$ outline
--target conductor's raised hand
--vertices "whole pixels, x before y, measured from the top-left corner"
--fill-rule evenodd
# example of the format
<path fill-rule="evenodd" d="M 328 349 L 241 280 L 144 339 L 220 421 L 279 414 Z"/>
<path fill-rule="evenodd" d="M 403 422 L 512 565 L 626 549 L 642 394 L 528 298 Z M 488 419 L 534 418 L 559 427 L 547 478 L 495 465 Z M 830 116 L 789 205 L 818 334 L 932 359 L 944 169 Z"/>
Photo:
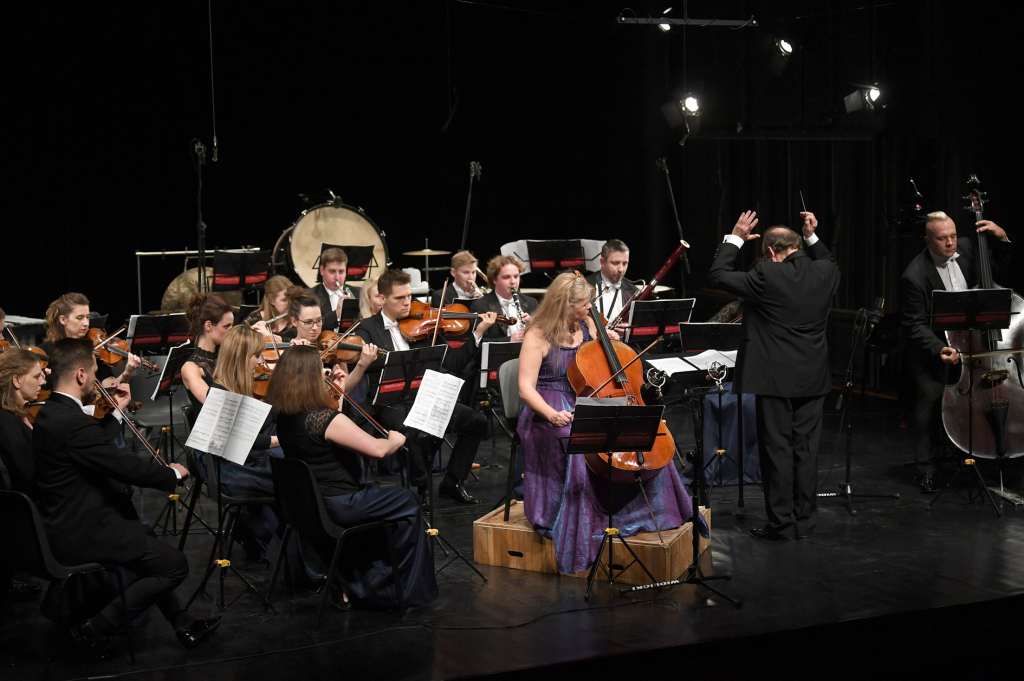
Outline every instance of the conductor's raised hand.
<path fill-rule="evenodd" d="M 802 233 L 804 238 L 808 239 L 815 233 L 818 223 L 813 213 L 809 212 L 801 212 L 800 214 L 803 219 L 803 224 Z"/>
<path fill-rule="evenodd" d="M 754 211 L 745 211 L 739 218 L 732 231 L 733 235 L 741 238 L 745 241 L 751 241 L 760 237 L 760 234 L 752 234 L 753 229 L 756 227 L 758 220 Z"/>

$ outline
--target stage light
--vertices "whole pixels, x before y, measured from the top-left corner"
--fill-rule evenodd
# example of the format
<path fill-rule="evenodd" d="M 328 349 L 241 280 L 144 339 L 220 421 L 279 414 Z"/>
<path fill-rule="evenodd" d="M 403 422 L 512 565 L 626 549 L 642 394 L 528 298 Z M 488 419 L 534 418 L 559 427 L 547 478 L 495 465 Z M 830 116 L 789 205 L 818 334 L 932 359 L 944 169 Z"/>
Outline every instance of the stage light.
<path fill-rule="evenodd" d="M 793 48 L 792 44 L 787 41 L 783 39 L 777 39 L 775 42 L 776 47 L 781 57 L 788 58 L 793 52 Z"/>
<path fill-rule="evenodd" d="M 844 97 L 844 105 L 847 113 L 849 114 L 863 109 L 874 110 L 881 96 L 881 92 L 877 85 L 859 85 L 857 90 Z"/>
<path fill-rule="evenodd" d="M 672 29 L 672 24 L 667 21 L 663 21 L 658 24 L 659 29 L 664 32 L 668 32 Z M 672 11 L 672 7 L 669 7 L 663 11 L 662 14 L 664 17 Z"/>
<path fill-rule="evenodd" d="M 699 104 L 696 98 L 689 94 L 682 103 L 681 101 L 681 107 L 683 110 L 684 115 L 691 116 L 699 115 Z"/>

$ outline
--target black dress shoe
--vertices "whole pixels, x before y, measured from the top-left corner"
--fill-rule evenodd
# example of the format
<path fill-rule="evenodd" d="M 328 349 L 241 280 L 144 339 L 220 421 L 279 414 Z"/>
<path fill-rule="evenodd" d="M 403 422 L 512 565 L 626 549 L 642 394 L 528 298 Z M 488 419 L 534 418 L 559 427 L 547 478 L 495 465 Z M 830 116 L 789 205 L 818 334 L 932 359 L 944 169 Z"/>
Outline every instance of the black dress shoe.
<path fill-rule="evenodd" d="M 761 528 L 751 528 L 748 533 L 753 537 L 764 540 L 773 541 L 788 541 L 787 537 L 773 530 L 770 527 L 766 526 Z"/>
<path fill-rule="evenodd" d="M 36 596 L 41 592 L 41 588 L 37 585 L 31 584 L 14 579 L 12 579 L 10 584 L 9 595 L 12 601 L 25 600 L 30 599 Z"/>
<path fill-rule="evenodd" d="M 205 639 L 218 627 L 221 621 L 222 617 L 218 617 L 210 619 L 196 619 L 189 625 L 177 629 L 175 633 L 179 641 L 187 648 L 192 648 Z"/>
<path fill-rule="evenodd" d="M 118 653 L 118 646 L 112 637 L 101 637 L 95 630 L 89 620 L 78 625 L 72 626 L 70 632 L 75 641 L 85 648 L 93 660 L 100 661 L 108 659 Z"/>
<path fill-rule="evenodd" d="M 439 496 L 450 498 L 461 504 L 469 505 L 480 504 L 479 500 L 471 496 L 465 489 L 461 482 L 452 484 L 445 480 L 440 485 L 438 491 Z"/>
<path fill-rule="evenodd" d="M 936 492 L 938 488 L 935 473 L 934 471 L 929 471 L 923 476 L 918 485 L 921 492 L 928 494 Z"/>

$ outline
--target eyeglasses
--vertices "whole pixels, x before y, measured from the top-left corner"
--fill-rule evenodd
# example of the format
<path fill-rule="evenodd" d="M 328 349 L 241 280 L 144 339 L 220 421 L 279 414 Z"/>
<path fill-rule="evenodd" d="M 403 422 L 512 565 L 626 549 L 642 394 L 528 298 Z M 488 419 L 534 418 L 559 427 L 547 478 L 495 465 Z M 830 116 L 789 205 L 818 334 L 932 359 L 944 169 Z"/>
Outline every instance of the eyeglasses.
<path fill-rule="evenodd" d="M 324 321 L 323 318 L 321 318 L 314 320 L 297 320 L 307 328 L 312 328 L 315 326 L 322 326 Z"/>

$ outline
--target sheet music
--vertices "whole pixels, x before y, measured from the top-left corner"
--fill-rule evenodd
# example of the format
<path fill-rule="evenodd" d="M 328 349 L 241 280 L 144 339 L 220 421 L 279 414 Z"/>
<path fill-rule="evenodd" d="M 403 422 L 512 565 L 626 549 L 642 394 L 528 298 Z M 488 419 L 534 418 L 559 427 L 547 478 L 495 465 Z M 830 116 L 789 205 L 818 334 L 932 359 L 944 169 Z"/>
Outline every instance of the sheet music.
<path fill-rule="evenodd" d="M 404 422 L 405 426 L 417 429 L 439 438 L 443 437 L 458 399 L 464 380 L 450 374 L 444 374 L 426 369 L 414 402 Z"/>
<path fill-rule="evenodd" d="M 700 369 L 689 364 L 680 358 L 674 357 L 653 359 L 646 360 L 649 364 L 671 376 L 672 375 L 678 373 L 696 372 Z"/>
<path fill-rule="evenodd" d="M 126 333 L 126 339 L 130 346 L 134 338 L 136 323 L 139 315 L 131 315 L 129 321 L 128 327 Z"/>
<path fill-rule="evenodd" d="M 701 353 L 683 358 L 673 357 L 667 358 L 649 359 L 648 363 L 670 375 L 677 373 L 684 373 L 706 371 L 711 362 L 718 362 L 730 368 L 735 366 L 736 350 L 726 351 L 708 350 Z"/>
<path fill-rule="evenodd" d="M 686 361 L 704 371 L 706 371 L 709 365 L 713 362 L 718 362 L 730 368 L 735 367 L 735 355 L 731 358 L 722 352 L 713 349 L 702 352 L 696 355 L 684 357 Z M 728 351 L 733 353 L 736 351 Z"/>
<path fill-rule="evenodd" d="M 270 405 L 249 397 L 219 389 L 210 388 L 206 400 L 186 443 L 187 446 L 222 457 L 239 465 L 243 465 L 271 409 Z"/>

